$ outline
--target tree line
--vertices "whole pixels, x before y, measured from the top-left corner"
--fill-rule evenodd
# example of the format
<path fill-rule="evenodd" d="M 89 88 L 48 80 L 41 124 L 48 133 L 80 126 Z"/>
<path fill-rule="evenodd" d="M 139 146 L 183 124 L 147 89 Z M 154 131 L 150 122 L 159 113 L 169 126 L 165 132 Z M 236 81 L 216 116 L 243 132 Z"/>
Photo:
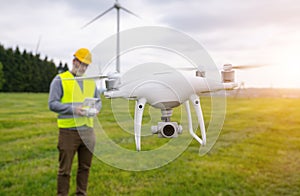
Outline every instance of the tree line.
<path fill-rule="evenodd" d="M 16 49 L 9 48 L 7 49 L 2 45 L 0 43 L 0 92 L 48 92 L 51 81 L 55 77 L 57 73 L 68 70 L 68 65 L 66 64 L 59 63 L 59 66 L 56 66 L 53 60 L 49 60 L 47 56 L 41 60 L 40 54 L 34 54 L 25 50 L 21 52 L 17 46 Z"/>

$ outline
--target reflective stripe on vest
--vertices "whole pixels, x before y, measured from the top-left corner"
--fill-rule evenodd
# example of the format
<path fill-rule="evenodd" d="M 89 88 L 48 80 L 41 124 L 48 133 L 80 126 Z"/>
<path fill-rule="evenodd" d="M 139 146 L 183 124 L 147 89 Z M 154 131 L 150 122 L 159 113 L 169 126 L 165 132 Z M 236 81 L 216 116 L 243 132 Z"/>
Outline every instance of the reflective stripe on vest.
<path fill-rule="evenodd" d="M 59 74 L 62 83 L 63 95 L 61 102 L 64 104 L 70 104 L 73 106 L 77 105 L 81 105 L 85 98 L 90 97 L 94 97 L 95 90 L 96 86 L 94 80 L 83 80 L 83 87 L 82 91 L 78 83 L 75 79 L 71 79 L 75 77 L 68 71 L 65 72 L 60 74 Z M 86 125 L 86 126 L 93 127 L 93 118 L 78 116 L 74 114 L 75 115 L 59 115 L 57 121 L 59 129 L 60 128 L 65 128 L 78 127 Z M 70 79 L 68 80 L 65 79 Z"/>

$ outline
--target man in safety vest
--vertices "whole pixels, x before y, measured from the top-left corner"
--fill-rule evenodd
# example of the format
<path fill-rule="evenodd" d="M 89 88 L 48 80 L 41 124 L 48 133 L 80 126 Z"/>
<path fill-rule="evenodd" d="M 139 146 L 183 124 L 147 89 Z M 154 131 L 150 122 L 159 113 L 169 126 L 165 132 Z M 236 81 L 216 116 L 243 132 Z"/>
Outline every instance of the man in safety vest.
<path fill-rule="evenodd" d="M 77 186 L 76 195 L 86 195 L 88 181 L 89 171 L 91 165 L 94 147 L 95 145 L 95 136 L 93 128 L 93 118 L 97 115 L 101 108 L 101 104 L 100 95 L 93 80 L 76 80 L 76 77 L 83 76 L 88 66 L 92 60 L 91 52 L 85 48 L 81 48 L 75 51 L 72 70 L 57 75 L 53 80 L 50 86 L 50 90 L 48 103 L 50 110 L 58 113 L 57 123 L 59 130 L 59 139 L 58 143 L 59 157 L 59 167 L 57 179 L 57 195 L 68 195 L 71 169 L 74 156 L 77 151 L 78 161 L 78 167 L 76 179 Z M 88 108 L 83 107 L 83 103 L 86 98 L 91 98 L 95 101 L 92 115 Z"/>

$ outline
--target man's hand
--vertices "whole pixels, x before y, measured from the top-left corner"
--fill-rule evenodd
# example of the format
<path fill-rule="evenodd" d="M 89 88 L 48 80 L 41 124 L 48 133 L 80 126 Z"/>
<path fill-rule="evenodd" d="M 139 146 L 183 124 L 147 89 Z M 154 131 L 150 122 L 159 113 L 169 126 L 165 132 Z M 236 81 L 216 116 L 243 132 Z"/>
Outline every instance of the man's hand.
<path fill-rule="evenodd" d="M 88 110 L 84 109 L 80 106 L 78 107 L 76 107 L 74 112 L 75 112 L 76 115 L 82 116 L 93 117 L 99 114 L 99 111 L 97 109 L 93 108 Z"/>
<path fill-rule="evenodd" d="M 97 109 L 93 108 L 92 108 L 88 110 L 87 109 L 87 114 L 85 114 L 89 117 L 96 117 L 94 116 L 98 115 L 99 111 Z"/>
<path fill-rule="evenodd" d="M 81 116 L 85 116 L 86 114 L 86 110 L 85 110 L 80 106 L 78 107 L 76 107 L 74 112 L 76 113 L 74 114 Z"/>

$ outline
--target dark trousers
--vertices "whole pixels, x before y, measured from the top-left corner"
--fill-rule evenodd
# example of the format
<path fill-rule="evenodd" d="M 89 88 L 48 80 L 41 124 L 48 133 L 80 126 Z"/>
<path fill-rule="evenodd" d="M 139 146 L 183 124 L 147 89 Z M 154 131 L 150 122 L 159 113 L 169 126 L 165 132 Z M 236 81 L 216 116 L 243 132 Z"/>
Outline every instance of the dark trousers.
<path fill-rule="evenodd" d="M 59 139 L 58 143 L 59 157 L 59 167 L 57 179 L 57 195 L 68 195 L 72 164 L 74 156 L 77 151 L 78 161 L 78 166 L 76 180 L 77 186 L 76 191 L 76 195 L 86 195 L 86 193 L 88 182 L 89 170 L 91 165 L 94 147 L 95 145 L 95 137 L 93 129 L 84 130 L 76 131 L 63 129 L 59 129 Z"/>

